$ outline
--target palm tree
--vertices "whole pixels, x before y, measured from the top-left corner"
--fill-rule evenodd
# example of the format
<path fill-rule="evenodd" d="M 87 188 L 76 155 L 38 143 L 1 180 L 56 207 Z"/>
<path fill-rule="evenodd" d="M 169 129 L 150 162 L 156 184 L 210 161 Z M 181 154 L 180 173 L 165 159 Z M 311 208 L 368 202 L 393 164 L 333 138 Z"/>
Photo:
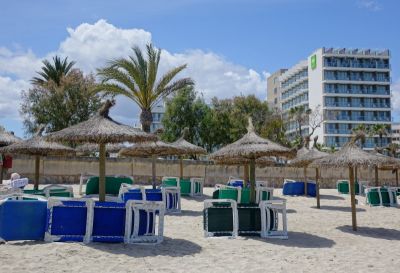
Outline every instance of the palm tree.
<path fill-rule="evenodd" d="M 140 121 L 142 125 L 142 129 L 146 132 L 150 132 L 150 127 L 153 120 L 151 109 L 162 99 L 170 94 L 189 86 L 191 86 L 195 83 L 189 78 L 185 78 L 171 82 L 177 74 L 186 68 L 187 64 L 173 68 L 163 75 L 157 81 L 157 75 L 161 52 L 161 50 L 154 48 L 151 43 L 146 46 L 147 52 L 147 61 L 144 57 L 140 48 L 136 46 L 132 48 L 134 55 L 127 58 L 122 58 L 110 61 L 107 67 L 98 70 L 98 74 L 103 82 L 95 88 L 95 92 L 105 91 L 107 93 L 114 95 L 123 95 L 136 102 L 141 109 Z"/>
<path fill-rule="evenodd" d="M 302 133 L 301 130 L 301 126 L 303 126 L 307 120 L 308 117 L 311 113 L 311 109 L 306 109 L 306 107 L 302 105 L 303 106 L 298 106 L 294 107 L 289 110 L 289 115 L 290 119 L 296 122 L 298 131 L 298 136 L 300 139 L 301 142 L 303 139 Z"/>
<path fill-rule="evenodd" d="M 400 145 L 396 143 L 390 143 L 385 149 L 387 150 L 392 157 L 397 157 L 398 152 L 400 148 Z"/>
<path fill-rule="evenodd" d="M 383 136 L 386 135 L 384 136 L 388 135 L 388 126 L 384 124 L 374 124 L 372 127 L 371 135 L 372 134 L 374 134 L 379 136 L 380 144 L 379 144 L 381 149 L 383 146 Z"/>
<path fill-rule="evenodd" d="M 69 62 L 67 57 L 62 60 L 59 56 L 55 55 L 52 59 L 53 59 L 53 63 L 47 60 L 43 60 L 43 65 L 41 69 L 42 71 L 36 72 L 42 77 L 34 77 L 31 81 L 31 83 L 36 85 L 43 86 L 47 85 L 50 83 L 55 83 L 56 87 L 60 87 L 62 83 L 62 79 L 70 72 L 75 63 L 75 61 Z"/>
<path fill-rule="evenodd" d="M 365 125 L 366 124 L 359 124 L 359 125 L 355 127 L 352 130 L 353 134 L 353 138 L 354 137 L 358 135 L 359 136 L 363 136 L 358 138 L 361 142 L 361 148 L 363 148 L 365 144 L 365 142 L 366 136 L 369 130 Z"/>

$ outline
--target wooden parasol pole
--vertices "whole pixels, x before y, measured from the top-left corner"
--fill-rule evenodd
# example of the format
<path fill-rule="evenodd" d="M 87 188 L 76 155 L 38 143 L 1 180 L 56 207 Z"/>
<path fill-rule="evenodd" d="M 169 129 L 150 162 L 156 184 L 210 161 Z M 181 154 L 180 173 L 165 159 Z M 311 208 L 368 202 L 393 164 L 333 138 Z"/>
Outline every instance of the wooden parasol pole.
<path fill-rule="evenodd" d="M 183 179 L 183 157 L 182 156 L 178 157 L 180 158 L 180 179 Z"/>
<path fill-rule="evenodd" d="M 352 220 L 352 229 L 355 231 L 357 231 L 357 226 L 356 213 L 355 194 L 355 186 L 354 175 L 354 171 L 353 167 L 349 167 L 349 177 L 350 183 L 351 201 Z"/>
<path fill-rule="evenodd" d="M 255 203 L 255 169 L 255 159 L 251 159 L 250 162 L 250 195 L 251 203 Z"/>
<path fill-rule="evenodd" d="M 35 171 L 34 188 L 36 190 L 38 190 L 39 186 L 40 167 L 40 157 L 41 156 L 37 155 L 35 157 Z"/>
<path fill-rule="evenodd" d="M 354 173 L 355 181 L 357 184 L 358 180 L 358 169 L 356 165 L 354 168 Z"/>
<path fill-rule="evenodd" d="M 317 176 L 315 177 L 316 183 L 316 190 L 317 204 L 317 208 L 320 209 L 320 200 L 319 185 L 319 169 L 317 168 L 314 170 L 316 171 L 315 175 Z"/>
<path fill-rule="evenodd" d="M 156 189 L 156 156 L 154 153 L 152 156 L 152 185 L 153 189 Z"/>
<path fill-rule="evenodd" d="M 307 190 L 307 167 L 305 167 L 303 168 L 304 174 L 304 194 L 306 197 L 308 193 Z"/>
<path fill-rule="evenodd" d="M 249 166 L 250 165 L 246 164 L 242 167 L 244 167 L 244 174 L 243 178 L 244 182 L 244 187 L 246 186 L 249 180 Z"/>
<path fill-rule="evenodd" d="M 378 179 L 379 181 L 378 176 L 378 166 L 375 166 L 375 186 L 378 187 L 379 185 Z"/>
<path fill-rule="evenodd" d="M 397 167 L 395 171 L 396 177 L 396 187 L 399 187 L 399 181 L 398 170 Z"/>
<path fill-rule="evenodd" d="M 100 143 L 99 146 L 99 201 L 103 202 L 105 201 L 106 189 L 105 167 L 106 155 L 106 150 L 105 145 L 104 143 Z"/>

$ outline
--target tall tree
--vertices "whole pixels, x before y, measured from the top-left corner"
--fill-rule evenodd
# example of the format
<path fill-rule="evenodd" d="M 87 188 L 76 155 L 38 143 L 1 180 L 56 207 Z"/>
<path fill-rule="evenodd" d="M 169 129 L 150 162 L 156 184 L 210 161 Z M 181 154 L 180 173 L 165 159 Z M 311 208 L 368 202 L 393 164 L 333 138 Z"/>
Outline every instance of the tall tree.
<path fill-rule="evenodd" d="M 51 84 L 53 84 L 58 87 L 62 86 L 62 81 L 68 74 L 72 69 L 75 64 L 74 61 L 69 62 L 67 57 L 63 59 L 56 55 L 52 58 L 53 60 L 53 64 L 48 60 L 43 60 L 43 65 L 40 72 L 38 70 L 39 77 L 32 77 L 31 83 L 38 86 L 45 86 Z"/>
<path fill-rule="evenodd" d="M 157 76 L 161 53 L 161 50 L 155 48 L 150 44 L 146 45 L 147 52 L 147 60 L 143 55 L 142 51 L 136 46 L 132 48 L 134 54 L 126 58 L 122 58 L 110 61 L 107 67 L 98 70 L 98 74 L 102 81 L 95 90 L 95 92 L 105 91 L 107 93 L 115 95 L 123 95 L 134 101 L 141 108 L 140 121 L 142 125 L 142 129 L 146 132 L 150 132 L 150 127 L 153 120 L 151 109 L 162 99 L 170 94 L 189 86 L 195 84 L 189 77 L 174 81 L 173 80 L 180 72 L 186 68 L 186 64 L 173 68 L 163 75 L 157 80 Z"/>
<path fill-rule="evenodd" d="M 310 110 L 312 109 L 307 109 L 306 107 L 302 105 L 303 106 L 298 106 L 294 107 L 289 110 L 289 115 L 290 119 L 296 122 L 297 134 L 300 140 L 302 141 L 303 138 L 302 133 L 301 127 L 306 124 L 306 123 L 308 120 L 308 118 L 312 111 Z"/>
<path fill-rule="evenodd" d="M 388 134 L 388 126 L 385 124 L 374 124 L 371 129 L 371 134 L 374 135 L 378 135 L 379 137 L 379 148 L 382 149 L 383 147 L 383 136 L 387 136 Z"/>
<path fill-rule="evenodd" d="M 47 124 L 46 129 L 48 132 L 57 131 L 88 119 L 94 113 L 101 107 L 101 97 L 90 92 L 95 86 L 95 78 L 91 75 L 85 77 L 79 69 L 73 69 L 64 77 L 62 86 L 58 87 L 51 84 L 42 86 L 34 84 L 32 88 L 27 91 L 22 91 L 22 102 L 20 111 L 23 117 L 23 123 L 25 128 L 25 132 L 29 135 L 35 133 L 40 124 Z"/>

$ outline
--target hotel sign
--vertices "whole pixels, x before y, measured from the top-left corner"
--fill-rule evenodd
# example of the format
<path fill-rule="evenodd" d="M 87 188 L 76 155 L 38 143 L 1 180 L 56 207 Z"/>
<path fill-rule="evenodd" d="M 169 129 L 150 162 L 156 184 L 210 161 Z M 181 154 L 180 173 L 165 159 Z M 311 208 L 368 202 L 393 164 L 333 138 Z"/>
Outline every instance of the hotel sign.
<path fill-rule="evenodd" d="M 314 70 L 317 66 L 317 59 L 315 53 L 312 57 L 311 55 L 311 68 Z"/>

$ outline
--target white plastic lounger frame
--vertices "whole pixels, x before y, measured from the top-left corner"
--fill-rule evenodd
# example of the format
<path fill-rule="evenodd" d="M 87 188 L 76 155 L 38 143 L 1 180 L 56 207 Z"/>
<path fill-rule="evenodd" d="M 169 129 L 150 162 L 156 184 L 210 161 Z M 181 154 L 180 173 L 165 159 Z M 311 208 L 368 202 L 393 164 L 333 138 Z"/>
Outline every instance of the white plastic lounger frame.
<path fill-rule="evenodd" d="M 163 200 L 165 200 L 165 209 L 167 213 L 181 213 L 181 197 L 180 188 L 178 187 L 164 187 L 162 188 Z M 172 208 L 170 208 L 171 203 L 172 204 L 173 204 Z"/>
<path fill-rule="evenodd" d="M 1 203 L 8 200 L 19 200 L 32 199 L 40 201 L 47 201 L 47 198 L 46 198 L 42 196 L 28 194 L 20 193 L 12 193 L 10 194 L 4 195 L 0 195 L 0 203 Z"/>
<path fill-rule="evenodd" d="M 84 182 L 85 184 L 89 178 L 96 176 L 95 174 L 87 173 L 81 173 L 80 179 L 79 190 L 79 194 L 82 195 L 83 195 L 83 191 L 82 190 L 83 186 Z"/>
<path fill-rule="evenodd" d="M 47 198 L 51 197 L 50 196 L 51 190 L 64 190 L 69 193 L 72 198 L 73 194 L 73 188 L 71 186 L 55 185 L 49 185 L 45 187 L 44 186 L 43 191 L 44 193 Z"/>
<path fill-rule="evenodd" d="M 195 196 L 202 196 L 203 194 L 204 178 L 196 177 L 194 178 L 190 178 L 191 186 L 191 191 L 190 196 L 194 197 Z M 196 184 L 200 185 L 199 186 L 199 191 L 196 191 Z"/>
<path fill-rule="evenodd" d="M 167 180 L 175 179 L 177 182 L 177 187 L 181 188 L 180 187 L 180 178 L 178 177 L 163 177 L 162 180 L 162 185 L 164 181 Z"/>
<path fill-rule="evenodd" d="M 143 186 L 127 184 L 126 183 L 122 183 L 119 190 L 118 198 L 121 199 L 124 193 L 129 192 L 129 190 L 136 189 L 140 189 L 141 192 L 144 199 L 142 200 L 145 200 L 145 188 Z"/>
<path fill-rule="evenodd" d="M 269 194 L 269 200 L 272 200 L 273 198 L 273 190 L 275 189 L 268 187 L 257 187 L 256 190 L 256 203 L 260 203 L 258 202 L 263 201 L 262 198 L 264 192 L 270 193 Z"/>
<path fill-rule="evenodd" d="M 61 206 L 72 207 L 64 205 L 62 201 L 77 201 L 86 203 L 87 214 L 86 223 L 86 228 L 85 235 L 83 239 L 83 243 L 89 243 L 91 239 L 92 232 L 93 226 L 93 212 L 94 202 L 92 199 L 84 198 L 49 198 L 47 207 L 50 210 L 48 218 L 49 223 L 48 225 L 48 229 L 46 230 L 44 240 L 48 242 L 52 242 L 60 240 L 60 236 L 52 235 L 51 234 L 52 217 L 53 211 L 53 207 L 59 207 Z"/>
<path fill-rule="evenodd" d="M 233 218 L 233 231 L 232 231 L 230 236 L 228 237 L 235 238 L 238 236 L 238 215 L 237 202 L 233 200 L 229 199 L 207 199 L 205 200 L 204 201 L 204 208 L 206 221 L 205 226 L 204 236 L 207 237 L 213 237 L 219 233 L 215 232 L 209 232 L 208 229 L 208 209 L 211 208 L 215 208 L 214 204 L 217 203 L 229 203 L 228 207 L 232 208 Z M 223 232 L 226 233 L 228 232 Z"/>
<path fill-rule="evenodd" d="M 162 202 L 149 201 L 133 200 L 129 200 L 126 205 L 126 214 L 125 237 L 125 243 L 144 244 L 158 244 L 163 241 L 164 219 L 164 203 Z M 147 214 L 147 220 L 146 231 L 150 230 L 152 231 L 143 235 L 139 235 L 140 219 L 140 210 L 144 210 Z M 152 224 L 150 227 L 150 219 L 152 217 Z M 132 213 L 135 213 L 133 218 Z"/>
<path fill-rule="evenodd" d="M 288 239 L 287 228 L 286 202 L 286 200 L 269 200 L 267 201 L 260 201 L 259 205 L 261 212 L 261 228 L 262 226 L 261 237 L 264 238 L 269 238 Z M 275 213 L 275 217 L 274 230 L 270 229 L 271 225 L 269 221 L 271 220 L 270 212 L 271 214 L 270 208 Z M 279 214 L 281 214 L 282 222 L 282 229 L 278 231 L 279 225 L 278 227 L 279 221 Z"/>
<path fill-rule="evenodd" d="M 26 186 L 29 182 L 28 178 L 19 178 L 21 179 L 10 180 L 6 180 L 10 182 L 6 183 L 4 184 L 7 185 L 12 188 L 14 189 L 18 188 L 22 188 Z"/>

